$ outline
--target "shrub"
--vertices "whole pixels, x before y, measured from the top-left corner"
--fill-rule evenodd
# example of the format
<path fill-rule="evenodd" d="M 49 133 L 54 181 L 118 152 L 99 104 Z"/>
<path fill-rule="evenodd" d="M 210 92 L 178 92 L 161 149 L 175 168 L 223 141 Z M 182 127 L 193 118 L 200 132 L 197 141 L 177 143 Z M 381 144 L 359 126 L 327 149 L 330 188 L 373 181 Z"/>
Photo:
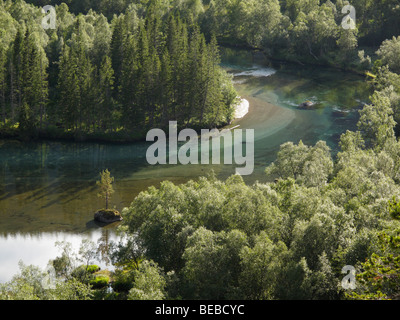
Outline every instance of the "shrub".
<path fill-rule="evenodd" d="M 104 275 L 100 275 L 95 277 L 89 281 L 89 284 L 92 285 L 93 289 L 100 289 L 105 287 L 108 286 L 110 279 L 108 276 Z"/>
<path fill-rule="evenodd" d="M 133 280 L 132 276 L 130 272 L 118 271 L 114 274 L 114 276 L 113 289 L 117 292 L 128 292 L 133 286 Z"/>
<path fill-rule="evenodd" d="M 97 265 L 91 265 L 87 266 L 86 270 L 88 273 L 92 274 L 100 270 L 100 267 Z"/>

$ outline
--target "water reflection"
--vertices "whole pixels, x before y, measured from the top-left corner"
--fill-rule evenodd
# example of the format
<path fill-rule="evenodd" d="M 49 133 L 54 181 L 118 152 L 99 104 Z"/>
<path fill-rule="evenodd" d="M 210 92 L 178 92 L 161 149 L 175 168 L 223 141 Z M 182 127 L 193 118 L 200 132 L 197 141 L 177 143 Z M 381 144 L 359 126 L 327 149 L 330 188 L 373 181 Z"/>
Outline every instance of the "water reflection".
<path fill-rule="evenodd" d="M 0 141 L 0 281 L 11 272 L 17 271 L 15 264 L 20 259 L 29 264 L 42 264 L 55 257 L 54 241 L 59 238 L 80 242 L 81 238 L 87 236 L 104 239 L 104 253 L 113 234 L 111 226 L 104 235 L 102 227 L 93 222 L 93 214 L 102 207 L 98 197 L 95 183 L 99 178 L 99 172 L 107 168 L 116 179 L 112 203 L 119 211 L 128 206 L 137 194 L 153 185 L 157 187 L 160 182 L 167 179 L 175 183 L 182 183 L 206 174 L 213 169 L 221 180 L 234 173 L 235 166 L 209 166 L 205 165 L 173 166 L 148 166 L 145 157 L 148 143 L 124 144 L 52 142 L 23 143 L 16 141 Z M 228 71 L 237 76 L 234 80 L 239 94 L 250 102 L 250 114 L 234 123 L 242 128 L 255 129 L 256 136 L 255 149 L 255 170 L 253 175 L 245 178 L 245 182 L 265 181 L 264 169 L 275 157 L 280 145 L 288 140 L 297 143 L 301 138 L 305 144 L 314 144 L 322 138 L 335 150 L 340 136 L 347 129 L 355 129 L 359 110 L 368 99 L 370 92 L 362 77 L 327 68 L 305 67 L 289 64 L 267 63 L 262 55 L 227 49 L 222 52 L 223 65 Z M 300 110 L 297 105 L 307 100 L 315 102 L 320 107 L 310 110 Z"/>
<path fill-rule="evenodd" d="M 63 241 L 71 243 L 74 252 L 78 252 L 82 239 L 89 239 L 97 244 L 99 252 L 99 259 L 91 262 L 99 265 L 103 269 L 107 268 L 112 270 L 112 266 L 108 255 L 108 251 L 111 241 L 118 241 L 118 238 L 112 229 L 106 229 L 80 234 L 61 232 L 57 232 L 49 233 L 45 232 L 41 233 L 2 235 L 0 243 L 0 284 L 11 280 L 13 276 L 19 272 L 18 263 L 20 260 L 26 265 L 34 265 L 39 267 L 43 270 L 47 267 L 47 263 L 61 254 L 60 250 L 54 245 L 58 241 Z"/>

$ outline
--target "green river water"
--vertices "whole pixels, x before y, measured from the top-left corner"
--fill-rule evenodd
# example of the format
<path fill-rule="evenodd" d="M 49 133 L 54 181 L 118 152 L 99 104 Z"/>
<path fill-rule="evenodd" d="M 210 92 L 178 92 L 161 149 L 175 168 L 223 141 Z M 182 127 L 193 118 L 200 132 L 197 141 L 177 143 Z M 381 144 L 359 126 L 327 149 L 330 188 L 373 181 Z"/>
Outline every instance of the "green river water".
<path fill-rule="evenodd" d="M 113 237 L 114 224 L 105 229 L 93 223 L 93 213 L 102 206 L 95 183 L 101 170 L 108 168 L 116 180 L 112 202 L 118 210 L 128 206 L 139 192 L 166 179 L 178 183 L 197 178 L 211 170 L 223 179 L 234 173 L 236 165 L 167 165 L 149 166 L 146 160 L 146 151 L 149 145 L 145 143 L 126 144 L 79 143 L 50 141 L 29 143 L 0 140 L 0 282 L 5 281 L 18 271 L 17 262 L 21 259 L 27 264 L 44 265 L 59 252 L 54 247 L 55 240 L 65 240 L 77 245 L 84 236 L 95 240 L 107 236 Z M 363 77 L 327 68 L 278 63 L 269 64 L 259 55 L 247 51 L 224 49 L 222 53 L 222 66 L 234 76 L 235 86 L 240 96 L 250 102 L 250 112 L 243 118 L 236 121 L 232 125 L 255 130 L 255 169 L 253 174 L 243 178 L 249 183 L 266 181 L 264 169 L 275 157 L 280 145 L 288 140 L 297 143 L 300 139 L 307 144 L 314 144 L 319 140 L 325 140 L 335 153 L 340 135 L 347 129 L 355 129 L 359 109 L 366 103 L 371 92 Z M 298 105 L 307 100 L 313 101 L 317 107 L 310 110 L 299 109 Z"/>

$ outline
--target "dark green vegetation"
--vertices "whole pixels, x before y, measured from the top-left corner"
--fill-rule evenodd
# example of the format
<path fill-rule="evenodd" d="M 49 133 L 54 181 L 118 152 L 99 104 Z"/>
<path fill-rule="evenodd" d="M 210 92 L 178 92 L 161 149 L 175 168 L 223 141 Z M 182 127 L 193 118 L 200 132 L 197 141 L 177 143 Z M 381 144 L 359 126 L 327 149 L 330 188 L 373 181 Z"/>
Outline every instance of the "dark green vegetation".
<path fill-rule="evenodd" d="M 158 127 L 164 128 L 169 120 L 177 120 L 182 127 L 202 128 L 220 126 L 229 123 L 232 118 L 236 94 L 229 77 L 219 67 L 218 42 L 229 45 L 239 45 L 262 50 L 268 57 L 305 63 L 330 65 L 362 72 L 387 63 L 396 71 L 399 64 L 397 39 L 381 42 L 399 33 L 397 20 L 398 8 L 395 1 L 378 2 L 369 0 L 358 0 L 351 3 L 357 11 L 357 28 L 345 30 L 341 26 L 344 15 L 341 10 L 347 2 L 339 1 L 302 0 L 298 1 L 258 0 L 162 1 L 156 0 L 92 1 L 33 1 L 31 6 L 22 0 L 12 1 L 1 0 L 0 5 L 1 17 L 0 71 L 1 137 L 33 137 L 114 140 L 141 140 L 149 128 Z M 57 21 L 56 30 L 44 30 L 41 26 L 42 15 L 39 5 L 56 5 Z"/>
<path fill-rule="evenodd" d="M 91 11 L 84 15 L 72 15 L 64 3 L 57 7 L 57 29 L 44 30 L 41 26 L 42 17 L 41 8 L 29 5 L 22 1 L 0 1 L 2 43 L 0 47 L 0 87 L 2 123 L 1 135 L 6 136 L 21 135 L 27 137 L 71 137 L 82 138 L 86 136 L 119 140 L 135 140 L 143 137 L 150 127 L 164 128 L 170 119 L 177 120 L 179 124 L 194 127 L 213 127 L 227 124 L 232 118 L 236 94 L 230 78 L 219 66 L 218 46 L 214 36 L 207 42 L 197 26 L 187 22 L 174 13 L 162 9 L 153 1 L 138 8 L 134 7 L 108 21 L 103 15 Z"/>
<path fill-rule="evenodd" d="M 170 0 L 166 1 L 158 1 L 160 10 L 177 12 L 181 17 L 199 24 L 206 36 L 216 35 L 220 43 L 236 45 L 242 45 L 263 50 L 271 57 L 314 63 L 327 63 L 346 68 L 358 66 L 358 53 L 356 49 L 357 45 L 364 47 L 379 47 L 384 40 L 389 39 L 400 34 L 399 12 L 398 1 L 394 0 L 375 1 L 371 0 L 354 0 L 350 1 L 336 0 L 192 0 L 183 1 Z M 144 5 L 153 1 L 145 0 L 84 0 L 80 1 L 66 0 L 27 0 L 36 5 L 41 5 L 67 3 L 73 13 L 87 13 L 90 9 L 103 14 L 111 20 L 115 14 L 123 13 L 130 9 L 135 8 L 140 12 Z M 346 14 L 342 14 L 342 8 L 348 4 L 355 6 L 357 30 L 344 30 L 341 26 L 342 20 Z"/>
<path fill-rule="evenodd" d="M 84 242 L 76 259 L 64 243 L 62 255 L 51 262 L 57 276 L 54 288 L 44 289 L 42 285 L 44 274 L 33 266 L 21 266 L 21 273 L 0 288 L 0 297 L 10 299 L 237 299 L 392 299 L 398 297 L 400 281 L 399 277 L 400 143 L 395 135 L 391 104 L 384 92 L 376 91 L 371 101 L 362 111 L 357 131 L 347 131 L 340 139 L 340 151 L 334 159 L 325 142 L 321 141 L 314 146 L 289 143 L 282 145 L 275 162 L 266 168 L 266 174 L 272 182 L 246 185 L 241 177 L 236 175 L 222 182 L 212 175 L 178 185 L 166 181 L 158 188 L 152 187 L 138 195 L 129 207 L 122 211 L 124 221 L 120 226 L 124 241 L 109 244 L 101 253 L 92 243 Z M 105 253 L 116 267 L 112 273 L 94 273 L 88 269 L 95 257 Z M 357 271 L 357 288 L 352 291 L 343 289 L 340 284 L 344 276 L 341 271 L 345 265 L 353 265 Z"/>
<path fill-rule="evenodd" d="M 371 84 L 376 91 L 361 112 L 357 131 L 348 131 L 341 136 L 338 154 L 334 157 L 324 140 L 310 146 L 288 142 L 282 145 L 275 161 L 265 170 L 270 182 L 246 185 L 240 176 L 233 176 L 225 181 L 218 180 L 213 175 L 179 185 L 166 181 L 139 194 L 122 213 L 124 221 L 119 228 L 126 241 L 107 246 L 108 255 L 116 269 L 111 273 L 101 273 L 89 265 L 99 253 L 89 242 L 84 242 L 78 256 L 74 257 L 66 243 L 62 247 L 62 255 L 50 262 L 56 272 L 55 287 L 43 287 L 44 272 L 34 267 L 21 266 L 21 273 L 0 287 L 0 297 L 11 299 L 330 299 L 392 299 L 398 297 L 400 286 L 399 253 L 400 143 L 397 137 L 400 114 L 400 40 L 391 37 L 398 34 L 396 1 L 353 1 L 358 13 L 357 30 L 340 30 L 342 1 L 218 1 L 209 2 L 181 1 L 179 7 L 167 6 L 168 2 L 145 1 L 128 6 L 128 1 L 74 2 L 71 6 L 76 13 L 95 7 L 109 17 L 114 13 L 121 14 L 113 18 L 109 54 L 102 54 L 101 38 L 107 33 L 97 33 L 87 25 L 107 26 L 109 22 L 90 11 L 76 18 L 67 12 L 65 4 L 60 6 L 62 23 L 58 30 L 70 35 L 61 47 L 55 32 L 51 48 L 60 53 L 59 72 L 49 73 L 60 85 L 49 91 L 50 106 L 59 101 L 54 117 L 71 129 L 86 131 L 103 126 L 112 131 L 118 129 L 103 122 L 104 117 L 118 121 L 129 119 L 122 127 L 161 124 L 172 115 L 192 125 L 222 123 L 230 117 L 216 121 L 214 108 L 202 110 L 203 101 L 224 101 L 216 92 L 208 98 L 199 86 L 185 84 L 202 74 L 198 70 L 212 70 L 218 60 L 200 58 L 198 68 L 186 66 L 199 51 L 215 57 L 216 41 L 212 36 L 207 47 L 195 22 L 200 24 L 207 37 L 213 32 L 219 40 L 262 48 L 273 56 L 314 63 L 328 63 L 371 72 Z M 11 84 L 14 89 L 3 94 L 3 100 L 18 106 L 19 127 L 27 132 L 40 125 L 43 96 L 30 87 L 34 74 L 38 77 L 41 64 L 31 62 L 32 72 Z M 3 57 L 5 79 L 19 79 L 12 69 L 23 66 L 27 56 L 23 52 L 29 49 L 31 58 L 42 56 L 13 17 L 4 13 L 15 25 L 15 35 L 9 38 Z M 173 88 L 169 93 L 180 98 L 182 86 L 193 89 L 190 100 L 169 100 L 165 104 L 151 99 L 170 97 L 147 89 L 143 84 L 160 85 L 151 76 L 159 65 L 160 75 L 171 75 Z M 348 292 L 341 287 L 342 267 L 353 264 L 357 271 L 357 289 Z M 102 96 L 103 102 L 110 98 L 118 108 L 110 115 L 100 115 L 99 110 L 81 110 L 81 106 L 101 106 L 91 101 Z M 370 47 L 379 46 L 374 60 L 355 48 L 358 42 Z M 120 48 L 133 51 L 133 60 L 120 59 Z M 101 81 L 94 85 L 91 71 L 97 64 Z M 168 48 L 181 41 L 177 48 L 189 48 L 171 58 L 173 51 Z M 20 83 L 25 83 L 24 99 L 17 105 Z M 17 1 L 14 5 L 7 1 L 3 6 L 10 8 L 30 8 Z M 11 104 L 5 104 L 6 123 L 15 124 L 10 119 Z M 186 78 L 172 77 L 174 70 L 185 70 Z M 61 113 L 62 107 L 74 107 L 73 112 Z M 85 73 L 76 68 L 78 63 L 87 68 Z M 89 124 L 89 114 L 100 116 Z M 88 39 L 93 39 L 93 47 L 85 48 Z M 171 9 L 175 15 L 157 14 Z M 163 67 L 178 63 L 167 72 Z M 171 101 L 181 101 L 176 110 Z M 85 93 L 74 91 L 77 87 L 86 89 Z M 230 89 L 225 97 L 235 98 Z M 212 79 L 222 85 L 221 77 Z M 51 115 L 43 111 L 43 120 Z M 135 30 L 136 37 L 126 36 Z M 170 34 L 164 30 L 180 30 Z M 114 292 L 106 290 L 110 283 Z M 22 64 L 11 62 L 19 58 Z M 179 61 L 186 56 L 182 67 Z M 28 49 L 20 50 L 21 43 Z M 222 106 L 229 108 L 225 100 Z"/>

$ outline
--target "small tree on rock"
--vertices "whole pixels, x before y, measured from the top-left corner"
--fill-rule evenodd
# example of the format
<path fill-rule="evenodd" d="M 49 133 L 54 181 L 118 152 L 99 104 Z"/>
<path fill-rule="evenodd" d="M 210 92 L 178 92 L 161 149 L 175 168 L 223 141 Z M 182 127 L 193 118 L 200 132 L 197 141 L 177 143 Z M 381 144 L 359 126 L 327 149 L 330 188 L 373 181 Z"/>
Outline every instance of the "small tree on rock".
<path fill-rule="evenodd" d="M 106 210 L 108 209 L 108 205 L 111 197 L 111 194 L 115 192 L 112 185 L 114 181 L 114 177 L 111 177 L 110 172 L 106 169 L 100 173 L 100 177 L 101 177 L 100 181 L 95 182 L 99 187 L 100 188 L 100 192 L 98 196 L 105 199 L 106 205 Z"/>

